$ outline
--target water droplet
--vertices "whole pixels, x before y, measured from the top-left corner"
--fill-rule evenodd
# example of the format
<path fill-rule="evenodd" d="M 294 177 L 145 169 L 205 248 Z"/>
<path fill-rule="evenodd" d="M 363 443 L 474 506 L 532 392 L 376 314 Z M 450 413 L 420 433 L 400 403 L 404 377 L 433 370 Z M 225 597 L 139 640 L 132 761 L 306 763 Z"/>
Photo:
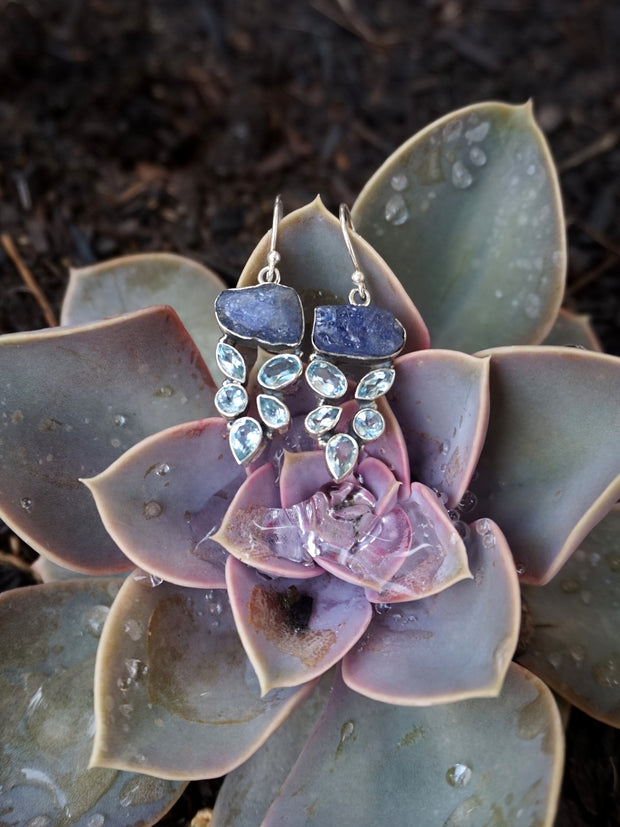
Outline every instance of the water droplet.
<path fill-rule="evenodd" d="M 141 680 L 148 672 L 148 667 L 146 663 L 136 658 L 130 658 L 125 660 L 125 665 L 127 672 L 127 676 L 131 682 L 136 682 Z"/>
<path fill-rule="evenodd" d="M 143 631 L 143 627 L 141 623 L 134 619 L 128 619 L 124 624 L 123 628 L 125 633 L 129 636 L 131 640 L 138 641 L 142 637 Z"/>
<path fill-rule="evenodd" d="M 614 688 L 620 686 L 620 654 L 614 651 L 606 658 L 600 661 L 593 667 L 592 672 L 595 681 L 601 686 L 607 688 Z"/>
<path fill-rule="evenodd" d="M 480 535 L 485 535 L 491 531 L 491 522 L 485 518 L 480 520 L 476 524 L 476 532 Z"/>
<path fill-rule="evenodd" d="M 155 587 L 160 585 L 163 583 L 163 579 L 153 574 L 149 574 L 149 579 L 151 587 Z"/>
<path fill-rule="evenodd" d="M 397 192 L 401 192 L 407 188 L 409 182 L 407 176 L 404 172 L 400 172 L 393 175 L 391 179 L 390 184 L 393 190 Z"/>
<path fill-rule="evenodd" d="M 88 819 L 86 827 L 103 827 L 105 821 L 105 817 L 101 814 L 94 814 Z"/>
<path fill-rule="evenodd" d="M 479 146 L 475 146 L 470 149 L 469 155 L 471 163 L 476 166 L 480 167 L 485 165 L 487 161 L 487 155 Z"/>
<path fill-rule="evenodd" d="M 476 507 L 477 503 L 477 497 L 472 491 L 466 490 L 461 500 L 458 505 L 458 509 L 463 513 L 469 513 Z"/>
<path fill-rule="evenodd" d="M 120 704 L 118 708 L 120 713 L 125 717 L 129 718 L 133 712 L 133 705 L 128 703 L 126 704 Z"/>
<path fill-rule="evenodd" d="M 440 450 L 441 454 L 446 455 L 450 452 L 451 445 L 450 441 L 446 440 L 441 443 Z"/>
<path fill-rule="evenodd" d="M 114 423 L 115 426 L 122 427 L 126 425 L 127 423 L 127 418 L 125 415 L 121 414 L 116 414 L 113 419 Z"/>
<path fill-rule="evenodd" d="M 155 470 L 155 474 L 159 476 L 165 476 L 171 471 L 170 466 L 166 463 L 161 463 Z"/>
<path fill-rule="evenodd" d="M 484 548 L 489 549 L 494 547 L 496 542 L 494 534 L 491 532 L 487 532 L 482 537 L 482 544 Z"/>
<path fill-rule="evenodd" d="M 163 513 L 163 508 L 161 504 L 155 500 L 151 500 L 143 505 L 143 514 L 144 518 L 148 520 L 159 517 Z"/>
<path fill-rule="evenodd" d="M 49 827 L 53 824 L 53 820 L 50 816 L 44 815 L 38 815 L 29 820 L 23 827 Z"/>
<path fill-rule="evenodd" d="M 586 648 L 580 644 L 573 644 L 569 649 L 569 654 L 576 664 L 583 662 L 586 656 L 587 652 Z"/>
<path fill-rule="evenodd" d="M 460 519 L 460 515 L 461 516 L 459 511 L 455 509 L 451 509 L 447 512 L 448 518 L 454 522 L 455 522 Z"/>
<path fill-rule="evenodd" d="M 560 586 L 561 590 L 566 593 L 570 594 L 578 592 L 580 588 L 580 584 L 576 579 L 572 578 L 566 578 L 561 581 Z"/>
<path fill-rule="evenodd" d="M 223 611 L 223 605 L 218 601 L 210 604 L 208 608 L 209 614 L 216 617 L 221 615 Z"/>
<path fill-rule="evenodd" d="M 385 205 L 384 215 L 387 222 L 395 226 L 399 226 L 405 223 L 409 217 L 409 213 L 405 202 L 403 198 L 399 193 L 389 198 Z"/>
<path fill-rule="evenodd" d="M 175 392 L 174 388 L 171 386 L 166 384 L 161 386 L 155 391 L 153 395 L 160 398 L 169 398 L 173 396 Z"/>
<path fill-rule="evenodd" d="M 121 440 L 117 438 L 114 438 L 110 439 L 110 445 L 115 448 L 119 448 L 121 445 Z"/>
<path fill-rule="evenodd" d="M 560 652 L 550 652 L 547 657 L 549 663 L 556 669 L 561 665 L 562 660 L 562 656 Z"/>
<path fill-rule="evenodd" d="M 22 497 L 20 501 L 20 507 L 24 510 L 29 513 L 31 511 L 33 503 L 32 499 L 29 497 Z"/>
<path fill-rule="evenodd" d="M 531 293 L 526 296 L 524 304 L 524 309 L 525 315 L 529 318 L 534 319 L 540 316 L 542 309 L 542 301 L 540 296 L 534 293 Z"/>
<path fill-rule="evenodd" d="M 464 540 L 468 540 L 470 536 L 470 529 L 468 525 L 464 522 L 460 520 L 454 521 L 454 527 L 458 533 L 459 536 Z M 452 545 L 456 544 L 457 538 L 455 538 L 454 542 L 452 542 Z M 452 536 L 450 540 L 452 541 Z"/>
<path fill-rule="evenodd" d="M 100 635 L 105 621 L 109 612 L 109 607 L 104 605 L 97 605 L 87 610 L 84 616 L 84 619 L 87 630 L 93 637 L 98 638 Z"/>
<path fill-rule="evenodd" d="M 451 143 L 457 141 L 461 136 L 463 129 L 463 124 L 460 119 L 456 119 L 449 122 L 444 126 L 442 134 L 443 136 L 443 140 L 447 143 Z"/>
<path fill-rule="evenodd" d="M 451 177 L 453 185 L 458 189 L 465 189 L 471 186 L 473 182 L 473 176 L 464 164 L 460 161 L 456 161 L 452 166 Z"/>
<path fill-rule="evenodd" d="M 348 720 L 341 726 L 340 746 L 348 740 L 353 735 L 355 728 L 355 724 L 353 720 Z"/>
<path fill-rule="evenodd" d="M 391 609 L 393 604 L 385 603 L 374 603 L 374 610 L 378 615 L 382 615 L 388 613 Z"/>
<path fill-rule="evenodd" d="M 489 132 L 490 126 L 489 122 L 484 121 L 476 126 L 469 129 L 465 132 L 465 137 L 468 142 L 480 142 L 484 140 Z"/>
<path fill-rule="evenodd" d="M 532 176 L 536 174 L 536 167 L 534 164 L 530 164 L 527 168 L 526 171 L 527 175 Z"/>
<path fill-rule="evenodd" d="M 519 576 L 523 576 L 526 572 L 526 568 L 524 564 L 518 561 L 515 565 L 517 575 Z"/>
<path fill-rule="evenodd" d="M 616 573 L 620 573 L 620 551 L 617 550 L 613 550 L 605 555 L 605 559 L 608 565 L 612 572 Z"/>
<path fill-rule="evenodd" d="M 452 786 L 456 788 L 461 788 L 466 786 L 470 782 L 473 773 L 470 767 L 462 763 L 456 763 L 447 770 L 446 775 L 446 781 Z"/>

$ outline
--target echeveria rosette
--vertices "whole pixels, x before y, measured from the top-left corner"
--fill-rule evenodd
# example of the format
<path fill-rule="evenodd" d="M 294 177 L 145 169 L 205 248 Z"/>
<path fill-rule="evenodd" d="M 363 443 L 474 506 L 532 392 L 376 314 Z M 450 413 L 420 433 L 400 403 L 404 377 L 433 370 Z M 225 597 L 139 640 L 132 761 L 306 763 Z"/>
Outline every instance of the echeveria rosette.
<path fill-rule="evenodd" d="M 310 402 L 303 390 L 288 399 L 295 423 L 285 440 L 274 440 L 247 476 L 230 457 L 223 421 L 213 418 L 212 341 L 217 334 L 210 308 L 220 284 L 203 268 L 171 255 L 131 257 L 74 274 L 62 320 L 90 325 L 8 337 L 0 342 L 2 423 L 0 498 L 7 522 L 57 561 L 92 574 L 141 566 L 125 580 L 109 611 L 97 653 L 94 764 L 136 772 L 124 786 L 163 811 L 180 789 L 143 773 L 176 780 L 230 773 L 214 824 L 289 824 L 291 806 L 298 824 L 318 824 L 349 819 L 351 801 L 341 790 L 355 789 L 368 824 L 385 815 L 424 814 L 430 827 L 472 817 L 552 823 L 562 764 L 561 725 L 549 691 L 531 673 L 508 663 L 515 645 L 518 594 L 513 549 L 530 579 L 543 582 L 564 562 L 616 496 L 618 459 L 608 439 L 617 411 L 618 359 L 552 347 L 540 361 L 537 348 L 492 349 L 476 356 L 429 348 L 428 330 L 393 273 L 367 242 L 354 240 L 375 304 L 391 309 L 408 330 L 407 352 L 396 361 L 397 381 L 382 410 L 389 426 L 385 438 L 367 446 L 355 478 L 335 487 L 326 480 L 323 459 L 298 426 Z M 506 343 L 538 344 L 553 325 L 561 293 L 565 251 L 557 182 L 546 146 L 527 108 L 482 103 L 446 117 L 402 146 L 365 188 L 352 212 L 359 231 L 382 253 L 427 317 L 434 345 L 473 351 Z M 301 292 L 309 321 L 315 303 L 347 300 L 351 267 L 336 219 L 318 201 L 284 218 L 279 232 L 283 279 Z M 61 713 L 63 692 L 40 690 L 24 677 L 36 673 L 26 626 L 2 637 L 2 719 L 21 732 L 21 711 L 32 705 L 45 728 Z M 52 606 L 60 584 L 0 598 L 6 617 L 32 600 L 56 635 L 48 674 L 63 673 L 62 646 L 96 620 Z M 602 694 L 587 702 L 607 720 L 613 686 L 613 605 L 601 614 Z M 566 503 L 578 492 L 576 508 L 537 510 L 542 539 L 530 560 L 522 560 L 536 498 L 555 494 L 561 484 Z M 33 740 L 27 743 L 31 782 L 47 772 L 48 790 L 79 792 Z M 206 338 L 196 348 L 173 312 L 159 307 L 100 323 L 96 319 L 159 301 L 174 306 L 192 331 L 202 312 Z M 240 540 L 258 528 L 245 517 L 256 507 L 274 542 L 253 560 Z M 107 607 L 99 581 L 88 580 L 64 585 L 66 595 L 90 593 L 97 619 Z M 247 262 L 240 284 L 253 283 L 269 249 L 266 235 Z M 552 685 L 572 699 L 591 694 L 566 669 Z M 369 527 L 374 542 L 340 546 L 350 527 L 339 520 Z M 84 824 L 100 814 L 99 777 L 93 778 Z M 436 528 L 431 552 L 414 538 L 430 514 Z M 82 688 L 90 685 L 91 650 L 74 668 Z M 113 817 L 131 824 L 124 798 L 111 787 L 119 802 Z M 93 500 L 80 478 L 95 494 L 107 532 L 98 530 Z M 310 536 L 324 555 L 320 565 L 308 552 Z M 544 676 L 535 648 L 526 663 Z M 342 622 L 344 643 L 330 641 Z M 571 405 L 583 384 L 588 398 Z M 364 566 L 349 565 L 360 550 Z M 281 540 L 294 528 L 296 543 Z"/>

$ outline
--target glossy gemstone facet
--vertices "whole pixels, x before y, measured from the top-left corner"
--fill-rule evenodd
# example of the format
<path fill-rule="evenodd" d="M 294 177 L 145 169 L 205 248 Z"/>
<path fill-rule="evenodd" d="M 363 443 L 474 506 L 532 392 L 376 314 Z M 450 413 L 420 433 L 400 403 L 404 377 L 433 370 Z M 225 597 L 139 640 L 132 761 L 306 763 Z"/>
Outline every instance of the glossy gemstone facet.
<path fill-rule="evenodd" d="M 308 366 L 306 370 L 306 379 L 311 388 L 322 398 L 335 399 L 342 397 L 346 393 L 347 387 L 347 381 L 345 376 L 341 370 L 332 364 L 322 359 L 314 359 Z"/>
<path fill-rule="evenodd" d="M 312 343 L 318 352 L 331 356 L 371 360 L 393 358 L 404 346 L 406 335 L 403 326 L 390 311 L 375 306 L 349 305 L 324 305 L 316 307 L 312 335 Z"/>
<path fill-rule="evenodd" d="M 257 456 L 261 448 L 263 440 L 263 431 L 261 425 L 253 417 L 246 416 L 236 420 L 231 424 L 229 434 L 229 440 L 231 451 L 237 463 L 242 464 L 249 462 Z"/>
<path fill-rule="evenodd" d="M 236 348 L 224 342 L 219 341 L 217 345 L 216 350 L 216 361 L 219 368 L 226 377 L 235 381 L 243 383 L 246 378 L 246 366 L 242 356 Z"/>
<path fill-rule="evenodd" d="M 257 405 L 259 414 L 262 420 L 268 428 L 276 430 L 288 427 L 290 423 L 290 413 L 287 407 L 282 401 L 275 397 L 267 394 L 259 394 L 257 398 Z"/>
<path fill-rule="evenodd" d="M 363 408 L 355 414 L 352 424 L 354 432 L 365 442 L 374 440 L 381 436 L 385 429 L 385 421 L 381 413 L 373 408 Z"/>
<path fill-rule="evenodd" d="M 315 437 L 323 435 L 333 429 L 339 421 L 342 411 L 340 407 L 328 405 L 322 405 L 310 412 L 305 419 L 305 428 L 308 433 Z"/>
<path fill-rule="evenodd" d="M 395 377 L 395 371 L 391 368 L 380 368 L 374 370 L 363 376 L 358 385 L 355 392 L 355 397 L 360 400 L 369 401 L 373 400 L 387 393 L 393 384 Z"/>
<path fill-rule="evenodd" d="M 218 411 L 222 416 L 230 418 L 240 415 L 245 409 L 248 403 L 248 396 L 245 388 L 238 384 L 232 383 L 223 385 L 217 392 L 215 396 L 215 404 Z"/>
<path fill-rule="evenodd" d="M 303 368 L 301 360 L 297 355 L 293 354 L 274 355 L 263 364 L 258 373 L 258 381 L 263 388 L 270 390 L 275 390 L 284 388 L 290 385 L 301 375 Z"/>
<path fill-rule="evenodd" d="M 348 434 L 342 433 L 331 437 L 327 444 L 325 451 L 325 456 L 329 472 L 333 478 L 337 481 L 344 479 L 353 469 L 357 461 L 359 454 L 359 448 L 358 444 L 354 438 Z"/>
<path fill-rule="evenodd" d="M 221 291 L 215 302 L 215 314 L 220 327 L 231 336 L 251 343 L 265 346 L 269 349 L 294 348 L 300 344 L 303 333 L 303 311 L 299 295 L 293 288 L 275 283 L 265 283 L 242 288 L 234 288 Z"/>

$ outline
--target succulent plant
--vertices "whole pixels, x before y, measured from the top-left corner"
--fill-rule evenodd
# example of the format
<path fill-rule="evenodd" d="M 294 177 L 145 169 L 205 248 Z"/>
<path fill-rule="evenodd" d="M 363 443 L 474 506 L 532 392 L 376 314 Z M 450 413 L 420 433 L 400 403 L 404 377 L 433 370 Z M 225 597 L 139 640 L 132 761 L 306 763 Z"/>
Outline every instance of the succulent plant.
<path fill-rule="evenodd" d="M 377 305 L 395 312 L 407 331 L 406 349 L 395 361 L 396 379 L 381 407 L 387 431 L 364 447 L 353 473 L 336 483 L 301 424 L 314 402 L 302 382 L 287 397 L 293 423 L 246 469 L 228 451 L 226 423 L 214 409 L 217 327 L 211 308 L 224 283 L 202 266 L 169 253 L 132 256 L 72 272 L 59 328 L 7 336 L 0 340 L 0 505 L 2 518 L 43 556 L 38 564 L 43 582 L 0 597 L 0 716 L 4 741 L 0 775 L 0 824 L 34 827 L 154 824 L 179 796 L 188 780 L 227 775 L 215 807 L 213 825 L 408 824 L 552 824 L 562 772 L 564 732 L 551 690 L 605 722 L 620 725 L 620 655 L 617 642 L 620 584 L 620 453 L 617 438 L 620 360 L 595 351 L 584 321 L 560 311 L 565 265 L 563 222 L 555 169 L 529 107 L 484 103 L 447 115 L 398 148 L 366 185 L 353 208 L 357 254 Z M 301 297 L 305 312 L 346 299 L 351 267 L 337 221 L 318 200 L 283 219 L 278 238 L 284 279 Z M 266 235 L 252 254 L 238 284 L 253 284 L 270 248 Z M 345 431 L 357 404 L 347 401 L 338 427 Z"/>

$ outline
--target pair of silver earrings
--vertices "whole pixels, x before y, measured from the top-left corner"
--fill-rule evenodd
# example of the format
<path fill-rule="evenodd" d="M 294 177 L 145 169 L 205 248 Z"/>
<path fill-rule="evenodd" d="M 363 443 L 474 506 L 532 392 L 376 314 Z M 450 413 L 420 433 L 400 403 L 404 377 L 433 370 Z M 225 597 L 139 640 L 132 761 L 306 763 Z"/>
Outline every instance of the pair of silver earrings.
<path fill-rule="evenodd" d="M 305 430 L 324 448 L 327 467 L 334 481 L 341 481 L 354 469 L 364 443 L 380 438 L 385 429 L 385 422 L 376 401 L 390 390 L 395 376 L 392 361 L 405 345 L 405 329 L 390 311 L 371 306 L 371 297 L 352 243 L 353 226 L 348 206 L 340 206 L 340 223 L 346 246 L 354 266 L 348 304 L 316 306 L 311 339 L 313 348 L 305 374 L 306 381 L 317 397 L 317 406 L 305 417 Z M 215 301 L 215 315 L 224 335 L 216 347 L 217 365 L 226 377 L 214 400 L 219 413 L 229 421 L 229 441 L 232 454 L 239 465 L 254 461 L 272 434 L 285 432 L 290 424 L 290 413 L 283 399 L 283 392 L 298 380 L 303 371 L 301 347 L 304 331 L 303 311 L 300 297 L 294 289 L 280 284 L 279 255 L 276 249 L 278 226 L 282 216 L 281 200 L 279 195 L 275 201 L 267 265 L 258 273 L 258 285 L 224 290 Z M 249 401 L 246 385 L 248 369 L 241 351 L 243 347 L 262 348 L 272 355 L 259 368 L 257 380 L 262 392 L 257 395 L 258 419 L 246 414 Z M 335 403 L 347 394 L 349 383 L 343 368 L 358 382 L 354 393 L 358 407 L 347 432 L 335 432 L 343 410 Z"/>

